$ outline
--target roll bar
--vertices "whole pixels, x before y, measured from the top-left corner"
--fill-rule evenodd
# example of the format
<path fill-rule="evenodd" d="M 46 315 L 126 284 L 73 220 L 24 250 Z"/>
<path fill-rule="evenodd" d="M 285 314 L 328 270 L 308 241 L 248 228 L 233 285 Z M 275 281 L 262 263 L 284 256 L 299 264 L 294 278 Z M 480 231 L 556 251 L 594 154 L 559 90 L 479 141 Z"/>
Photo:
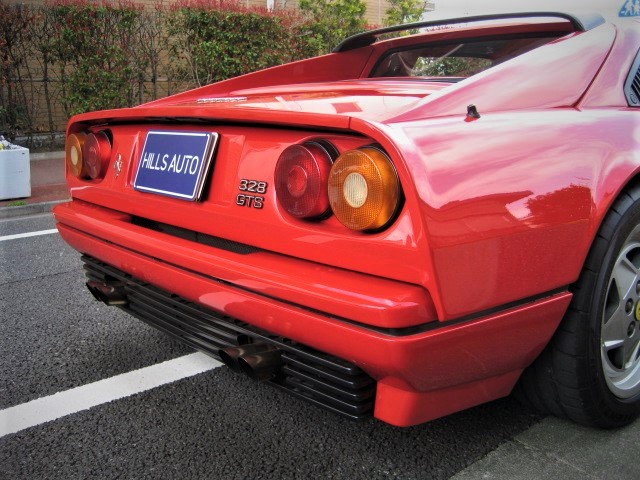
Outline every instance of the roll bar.
<path fill-rule="evenodd" d="M 338 45 L 333 51 L 334 53 L 346 51 L 370 45 L 376 42 L 380 36 L 386 34 L 422 28 L 483 21 L 539 17 L 546 17 L 559 18 L 567 20 L 573 25 L 575 31 L 588 31 L 606 22 L 601 15 L 596 13 L 576 14 L 572 14 L 561 12 L 521 12 L 519 13 L 510 13 L 494 14 L 460 17 L 456 18 L 431 21 L 417 22 L 407 24 L 392 26 L 364 32 L 350 36 Z"/>

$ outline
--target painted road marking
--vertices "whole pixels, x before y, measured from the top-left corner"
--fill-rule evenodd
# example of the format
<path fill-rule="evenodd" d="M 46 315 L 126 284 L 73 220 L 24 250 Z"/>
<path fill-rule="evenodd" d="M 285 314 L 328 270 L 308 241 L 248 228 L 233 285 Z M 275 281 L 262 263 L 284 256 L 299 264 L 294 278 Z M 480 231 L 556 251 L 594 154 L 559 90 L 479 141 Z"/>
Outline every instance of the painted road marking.
<path fill-rule="evenodd" d="M 54 234 L 59 231 L 56 229 L 48 229 L 50 230 L 45 230 L 25 233 L 12 235 L 2 236 L 0 238 L 0 242 L 5 241 L 18 239 L 31 237 L 45 235 Z"/>
<path fill-rule="evenodd" d="M 214 369 L 223 364 L 199 351 L 192 354 L 126 373 L 44 397 L 0 411 L 0 437 L 10 434 L 84 410 L 112 401 L 126 397 Z"/>

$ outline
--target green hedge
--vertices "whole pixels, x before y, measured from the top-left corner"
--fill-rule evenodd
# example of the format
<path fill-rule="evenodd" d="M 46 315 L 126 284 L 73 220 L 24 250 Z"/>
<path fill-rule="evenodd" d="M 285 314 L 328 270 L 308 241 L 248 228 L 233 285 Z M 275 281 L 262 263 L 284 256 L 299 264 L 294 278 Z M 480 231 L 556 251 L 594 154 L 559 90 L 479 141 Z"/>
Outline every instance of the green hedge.
<path fill-rule="evenodd" d="M 58 2 L 50 5 L 42 14 L 49 17 L 53 34 L 47 47 L 51 49 L 51 63 L 58 67 L 62 80 L 63 89 L 61 99 L 66 112 L 73 114 L 94 110 L 132 105 L 131 88 L 135 79 L 136 67 L 133 53 L 136 48 L 136 27 L 143 21 L 141 9 L 129 4 L 103 5 L 90 4 L 82 2 Z"/>
<path fill-rule="evenodd" d="M 12 138 L 19 134 L 60 130 L 66 116 L 93 110 L 132 106 L 172 93 L 313 55 L 318 51 L 306 42 L 309 22 L 300 15 L 289 11 L 268 12 L 264 9 L 245 9 L 238 1 L 220 0 L 190 0 L 150 10 L 128 1 L 96 3 L 85 0 L 54 0 L 43 6 L 0 3 L 0 24 L 0 133 Z"/>
<path fill-rule="evenodd" d="M 168 10 L 163 18 L 168 36 L 168 50 L 194 84 L 199 86 L 222 80 L 309 56 L 313 54 L 304 41 L 303 29 L 308 25 L 300 18 L 286 12 L 277 12 L 273 13 L 256 9 L 247 9 L 229 2 L 217 2 L 217 8 L 212 8 L 209 1 L 207 6 L 200 2 L 190 1 Z"/>
<path fill-rule="evenodd" d="M 98 3 L 85 0 L 51 0 L 43 6 L 0 3 L 0 92 L 0 133 L 12 138 L 17 134 L 60 131 L 68 115 L 94 110 L 132 106 L 170 94 L 272 66 L 328 52 L 345 37 L 366 28 L 364 20 L 365 5 L 363 0 L 300 0 L 300 11 L 243 8 L 243 2 L 235 0 L 185 0 L 151 9 L 126 0 Z"/>

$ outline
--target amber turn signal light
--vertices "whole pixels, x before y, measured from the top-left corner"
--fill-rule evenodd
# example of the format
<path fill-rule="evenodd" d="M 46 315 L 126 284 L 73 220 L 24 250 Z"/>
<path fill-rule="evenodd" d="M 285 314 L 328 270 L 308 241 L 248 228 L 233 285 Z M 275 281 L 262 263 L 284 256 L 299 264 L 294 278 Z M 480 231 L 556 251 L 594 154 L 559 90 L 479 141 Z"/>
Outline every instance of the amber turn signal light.
<path fill-rule="evenodd" d="M 70 173 L 77 178 L 97 180 L 103 178 L 106 172 L 111 154 L 111 145 L 108 135 L 103 131 L 99 131 L 94 133 L 77 133 L 69 135 L 66 141 L 65 150 L 66 162 Z"/>
<path fill-rule="evenodd" d="M 394 217 L 399 207 L 401 199 L 401 194 L 399 182 L 395 168 L 385 153 L 376 147 L 366 147 L 355 150 L 347 151 L 338 157 L 333 166 L 329 176 L 328 191 L 331 208 L 339 221 L 351 230 L 366 231 L 376 230 L 386 227 Z"/>
<path fill-rule="evenodd" d="M 77 178 L 81 178 L 87 175 L 84 167 L 83 156 L 83 147 L 86 136 L 84 133 L 78 133 L 76 134 L 72 134 L 67 137 L 65 147 L 65 155 L 68 171 Z"/>

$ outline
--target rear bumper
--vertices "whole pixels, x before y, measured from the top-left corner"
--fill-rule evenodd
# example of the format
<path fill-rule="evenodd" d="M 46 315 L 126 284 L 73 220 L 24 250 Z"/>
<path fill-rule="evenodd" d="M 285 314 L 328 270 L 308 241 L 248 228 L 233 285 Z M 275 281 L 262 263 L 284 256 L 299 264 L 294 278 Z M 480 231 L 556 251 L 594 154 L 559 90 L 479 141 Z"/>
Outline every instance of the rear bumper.
<path fill-rule="evenodd" d="M 62 237 L 77 250 L 144 282 L 177 295 L 195 304 L 246 323 L 251 327 L 309 347 L 355 365 L 377 381 L 373 416 L 394 425 L 406 426 L 426 421 L 506 395 L 510 392 L 523 368 L 533 361 L 552 336 L 572 297 L 568 292 L 557 293 L 495 313 L 463 321 L 442 323 L 430 321 L 408 327 L 388 327 L 363 323 L 329 311 L 345 303 L 345 312 L 360 315 L 363 310 L 377 312 L 377 318 L 393 321 L 397 308 L 404 314 L 409 310 L 424 313 L 429 307 L 414 305 L 420 301 L 416 296 L 404 306 L 399 291 L 406 285 L 381 279 L 385 286 L 391 286 L 391 300 L 385 299 L 383 286 L 376 284 L 372 288 L 376 294 L 358 298 L 361 278 L 353 283 L 354 272 L 331 271 L 333 285 L 354 286 L 354 291 L 337 290 L 326 302 L 328 309 L 307 303 L 310 293 L 300 293 L 294 302 L 289 299 L 297 292 L 283 283 L 279 288 L 285 295 L 271 295 L 275 290 L 238 274 L 222 278 L 205 272 L 224 267 L 226 272 L 233 271 L 234 264 L 254 262 L 241 255 L 160 234 L 153 235 L 129 223 L 126 216 L 101 208 L 73 202 L 56 207 L 54 211 Z M 296 269 L 286 272 L 295 277 Z"/>
<path fill-rule="evenodd" d="M 327 266 L 205 235 L 188 239 L 196 233 L 159 223 L 152 227 L 153 222 L 78 200 L 55 207 L 55 218 L 62 226 L 72 228 L 124 248 L 201 275 L 249 291 L 343 319 L 385 329 L 400 329 L 436 320 L 435 308 L 427 291 L 420 286 Z"/>

